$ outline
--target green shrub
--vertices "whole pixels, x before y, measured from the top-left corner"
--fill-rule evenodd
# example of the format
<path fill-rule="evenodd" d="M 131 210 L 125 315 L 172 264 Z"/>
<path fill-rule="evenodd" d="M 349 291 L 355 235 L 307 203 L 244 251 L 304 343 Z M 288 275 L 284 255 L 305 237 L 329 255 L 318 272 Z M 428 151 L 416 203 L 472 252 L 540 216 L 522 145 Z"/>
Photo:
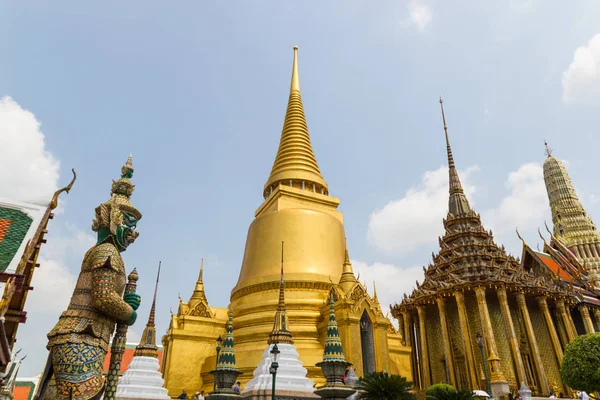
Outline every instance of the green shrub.
<path fill-rule="evenodd" d="M 560 371 L 561 377 L 564 383 L 572 388 L 579 390 L 583 390 L 589 393 L 600 391 L 600 333 L 581 335 L 576 338 L 566 347 Z"/>
<path fill-rule="evenodd" d="M 428 388 L 426 392 L 427 400 L 435 400 L 441 393 L 442 392 L 451 392 L 456 393 L 457 391 L 455 387 L 451 385 L 442 383 L 438 383 L 433 385 Z"/>
<path fill-rule="evenodd" d="M 361 395 L 361 399 L 378 400 L 415 400 L 415 395 L 408 391 L 412 388 L 413 383 L 409 381 L 404 377 L 397 375 L 388 374 L 387 372 L 373 372 L 359 379 L 358 383 L 356 388 L 362 391 Z"/>
<path fill-rule="evenodd" d="M 453 386 L 449 385 L 444 385 L 448 387 L 443 388 L 439 388 L 430 394 L 429 389 L 427 391 L 427 400 L 474 400 L 473 392 L 468 389 L 464 389 L 457 391 Z"/>

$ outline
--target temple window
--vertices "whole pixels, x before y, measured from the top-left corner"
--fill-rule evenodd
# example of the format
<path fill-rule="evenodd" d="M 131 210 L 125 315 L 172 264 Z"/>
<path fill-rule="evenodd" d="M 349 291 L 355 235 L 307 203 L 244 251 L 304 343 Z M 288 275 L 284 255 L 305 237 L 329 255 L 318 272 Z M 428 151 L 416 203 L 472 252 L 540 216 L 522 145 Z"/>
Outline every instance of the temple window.
<path fill-rule="evenodd" d="M 363 375 L 366 375 L 372 372 L 376 371 L 375 351 L 374 344 L 374 339 L 372 323 L 368 315 L 366 309 L 362 316 L 360 321 L 361 343 L 362 352 L 363 370 Z"/>

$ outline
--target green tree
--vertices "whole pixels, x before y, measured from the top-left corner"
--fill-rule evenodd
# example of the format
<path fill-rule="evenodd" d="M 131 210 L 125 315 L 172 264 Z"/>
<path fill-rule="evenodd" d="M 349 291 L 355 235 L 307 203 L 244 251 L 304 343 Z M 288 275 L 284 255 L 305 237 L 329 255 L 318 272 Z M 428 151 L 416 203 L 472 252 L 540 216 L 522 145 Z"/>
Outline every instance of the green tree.
<path fill-rule="evenodd" d="M 409 381 L 404 377 L 397 375 L 388 374 L 387 372 L 373 372 L 359 379 L 357 387 L 361 392 L 361 399 L 378 400 L 414 400 L 415 398 L 414 394 L 409 391 L 412 387 L 413 383 Z"/>
<path fill-rule="evenodd" d="M 564 383 L 572 388 L 579 390 L 583 390 L 589 393 L 600 391 L 600 333 L 592 333 L 594 334 L 581 335 L 576 338 L 566 347 L 560 371 L 561 377 Z"/>
<path fill-rule="evenodd" d="M 455 387 L 451 385 L 442 383 L 438 383 L 440 384 L 435 384 L 431 386 L 427 389 L 426 394 L 427 400 L 436 400 L 440 394 L 442 396 L 441 392 L 451 392 L 456 393 L 457 391 Z"/>

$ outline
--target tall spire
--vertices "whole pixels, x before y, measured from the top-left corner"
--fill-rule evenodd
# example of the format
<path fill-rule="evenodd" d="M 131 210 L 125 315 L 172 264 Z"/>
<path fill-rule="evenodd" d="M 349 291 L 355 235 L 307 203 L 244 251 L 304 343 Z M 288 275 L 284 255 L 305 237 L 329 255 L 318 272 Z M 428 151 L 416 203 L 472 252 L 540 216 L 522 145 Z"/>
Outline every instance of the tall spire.
<path fill-rule="evenodd" d="M 552 149 L 550 148 L 549 147 L 547 141 L 544 141 L 545 149 L 545 154 L 547 157 L 551 157 L 552 153 Z"/>
<path fill-rule="evenodd" d="M 288 328 L 288 318 L 285 307 L 284 288 L 284 243 L 282 240 L 281 255 L 281 270 L 278 305 L 274 320 L 273 328 L 269 336 L 268 344 L 279 343 L 293 344 L 292 335 Z"/>
<path fill-rule="evenodd" d="M 216 369 L 236 369 L 236 360 L 234 347 L 233 324 L 233 313 L 230 309 L 228 313 L 229 317 L 226 327 L 226 333 L 222 348 L 220 351 L 218 359 Z"/>
<path fill-rule="evenodd" d="M 323 360 L 324 362 L 333 361 L 346 362 L 344 355 L 341 341 L 336 320 L 333 295 L 330 295 L 329 305 L 330 309 L 327 332 L 325 342 Z"/>
<path fill-rule="evenodd" d="M 157 358 L 158 357 L 156 341 L 155 315 L 157 292 L 160 276 L 161 262 L 159 262 L 154 294 L 148 321 L 141 338 L 140 342 L 136 348 L 134 353 L 134 357 L 140 356 L 144 356 Z"/>
<path fill-rule="evenodd" d="M 297 57 L 298 49 L 297 45 L 294 49 L 294 58 L 290 88 L 290 94 L 278 151 L 269 178 L 264 187 L 264 198 L 268 197 L 273 189 L 280 183 L 287 186 L 292 186 L 319 193 L 328 194 L 327 184 L 321 174 L 312 148 L 301 98 Z"/>
<path fill-rule="evenodd" d="M 342 275 L 339 282 L 340 286 L 344 292 L 348 292 L 354 285 L 356 278 L 353 272 L 352 264 L 351 263 L 347 246 L 346 242 L 345 255 L 345 260 L 343 266 L 343 270 Z"/>
<path fill-rule="evenodd" d="M 455 216 L 463 215 L 470 211 L 470 207 L 463 190 L 455 164 L 453 157 L 448 134 L 444 111 L 442 98 L 440 95 L 440 104 L 447 148 L 448 163 L 449 171 L 449 213 Z"/>
<path fill-rule="evenodd" d="M 584 265 L 594 280 L 600 279 L 600 235 L 595 225 L 581 203 L 568 173 L 563 163 L 552 155 L 551 150 L 546 152 L 548 156 L 544 162 L 543 168 L 545 183 L 549 200 L 554 228 L 553 235 L 569 249 L 582 265 Z"/>

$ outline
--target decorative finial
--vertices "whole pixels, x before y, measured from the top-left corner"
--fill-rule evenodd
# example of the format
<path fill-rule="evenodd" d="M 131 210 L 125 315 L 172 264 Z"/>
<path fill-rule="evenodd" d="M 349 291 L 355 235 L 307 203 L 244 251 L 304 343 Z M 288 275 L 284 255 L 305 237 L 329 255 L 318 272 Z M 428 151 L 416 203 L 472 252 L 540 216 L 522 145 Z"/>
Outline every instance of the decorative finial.
<path fill-rule="evenodd" d="M 285 311 L 285 307 L 284 288 L 285 288 L 284 281 L 284 241 L 282 241 L 281 246 L 281 263 L 280 284 L 280 289 L 278 306 L 278 310 L 283 311 Z"/>
<path fill-rule="evenodd" d="M 295 91 L 300 92 L 300 87 L 298 69 L 298 47 L 294 45 L 294 54 L 293 67 L 291 84 L 290 88 L 290 92 L 294 92 Z"/>
<path fill-rule="evenodd" d="M 202 282 L 203 280 L 203 259 L 202 257 L 201 262 L 199 277 L 199 281 Z"/>
<path fill-rule="evenodd" d="M 522 237 L 521 236 L 518 230 L 518 227 L 516 227 L 516 233 L 518 237 L 523 243 L 523 244 L 527 244 L 526 243 Z"/>
<path fill-rule="evenodd" d="M 378 299 L 376 287 L 376 283 L 377 282 L 373 281 L 373 286 L 374 290 L 373 294 L 374 292 L 373 299 L 374 301 L 378 302 Z"/>
<path fill-rule="evenodd" d="M 447 127 L 443 105 L 443 100 L 441 96 L 440 97 L 440 101 L 439 99 L 440 104 L 443 122 L 443 125 L 447 147 L 448 159 L 448 163 L 450 168 L 455 167 L 455 166 L 451 150 L 447 128 Z"/>
<path fill-rule="evenodd" d="M 128 281 L 132 282 L 133 283 L 137 282 L 139 278 L 139 276 L 135 267 L 130 274 L 128 276 Z"/>
<path fill-rule="evenodd" d="M 545 149 L 545 155 L 546 153 L 547 157 L 550 157 L 552 153 L 552 149 L 550 148 L 549 147 L 547 141 L 544 141 Z"/>
<path fill-rule="evenodd" d="M 76 170 L 72 169 L 73 177 L 72 181 L 65 187 L 56 191 L 54 194 L 50 203 L 50 207 L 51 209 L 55 209 L 57 207 L 58 203 L 58 199 L 59 195 L 63 192 L 69 193 L 75 181 L 77 176 L 75 171 Z"/>

